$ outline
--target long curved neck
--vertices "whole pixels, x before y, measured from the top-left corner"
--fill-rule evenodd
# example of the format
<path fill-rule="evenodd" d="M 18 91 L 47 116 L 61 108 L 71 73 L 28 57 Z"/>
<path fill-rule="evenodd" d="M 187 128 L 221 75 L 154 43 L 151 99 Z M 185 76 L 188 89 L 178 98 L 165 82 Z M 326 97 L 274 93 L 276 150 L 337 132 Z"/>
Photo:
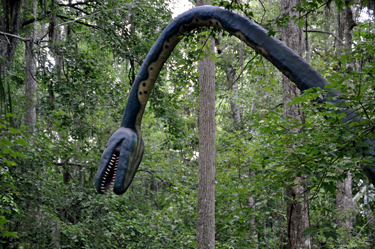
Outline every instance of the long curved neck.
<path fill-rule="evenodd" d="M 132 87 L 127 103 L 122 121 L 121 126 L 135 129 L 140 131 L 141 123 L 145 107 L 156 80 L 162 68 L 164 63 L 180 40 L 183 34 L 196 28 L 204 26 L 219 28 L 237 37 L 268 60 L 274 65 L 293 82 L 297 85 L 300 90 L 305 90 L 314 87 L 324 88 L 327 82 L 323 77 L 298 55 L 278 40 L 269 36 L 267 31 L 249 19 L 235 12 L 226 10 L 222 8 L 213 6 L 200 6 L 183 13 L 174 19 L 165 29 L 155 43 L 144 61 Z"/>

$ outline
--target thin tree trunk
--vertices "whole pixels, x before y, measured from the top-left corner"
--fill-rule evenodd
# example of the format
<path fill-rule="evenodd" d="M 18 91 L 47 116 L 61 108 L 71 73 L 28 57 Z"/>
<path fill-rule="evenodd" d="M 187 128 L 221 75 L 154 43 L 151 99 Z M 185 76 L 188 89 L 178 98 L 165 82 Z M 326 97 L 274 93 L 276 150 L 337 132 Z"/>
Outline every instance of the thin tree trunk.
<path fill-rule="evenodd" d="M 352 215 L 350 214 L 352 207 L 352 177 L 350 173 L 351 172 L 348 172 L 348 176 L 341 182 L 341 181 L 337 182 L 337 190 L 338 192 L 336 196 L 336 206 L 338 213 L 339 211 L 339 216 L 337 219 L 337 223 L 339 227 L 345 230 L 346 237 L 350 236 L 353 225 Z"/>
<path fill-rule="evenodd" d="M 297 186 L 287 189 L 287 195 L 289 199 L 287 210 L 288 232 L 289 249 L 311 249 L 311 242 L 310 237 L 304 237 L 301 232 L 310 227 L 308 198 L 307 194 L 303 194 L 307 183 L 306 178 L 302 177 L 296 177 L 295 181 Z M 302 114 L 298 105 L 287 106 L 290 101 L 296 96 L 300 94 L 300 92 L 298 88 L 290 83 L 289 79 L 283 75 L 282 81 L 283 89 L 284 118 L 296 118 L 300 119 Z M 292 49 L 300 55 L 303 55 L 303 43 L 302 28 L 291 20 L 290 19 L 286 29 L 282 29 L 282 40 L 285 41 L 286 45 Z M 294 15 L 299 16 L 299 13 L 293 12 L 291 10 L 300 0 L 281 0 L 281 9 L 286 12 L 289 12 L 290 16 Z M 304 195 L 302 199 L 300 198 Z"/>
<path fill-rule="evenodd" d="M 239 129 L 239 123 L 241 122 L 240 109 L 238 103 L 238 81 L 236 81 L 237 77 L 237 72 L 235 68 L 230 65 L 229 64 L 226 70 L 228 85 L 231 87 L 232 97 L 230 98 L 231 116 L 233 120 L 235 129 Z"/>
<path fill-rule="evenodd" d="M 215 64 L 210 57 L 203 57 L 199 64 L 199 89 L 199 103 L 200 101 L 199 110 L 199 172 L 197 218 L 197 249 L 210 249 L 215 248 Z M 214 40 L 211 36 L 209 39 L 210 51 L 214 52 Z M 209 1 L 197 0 L 197 6 L 209 4 Z"/>
<path fill-rule="evenodd" d="M 311 63 L 311 57 L 309 41 L 308 34 L 307 29 L 308 31 L 308 14 L 305 18 L 305 30 L 306 30 L 305 34 L 304 38 L 305 36 L 305 57 L 306 63 L 307 61 L 310 65 Z"/>
<path fill-rule="evenodd" d="M 26 107 L 25 120 L 25 125 L 28 126 L 30 131 L 34 130 L 36 119 L 36 95 L 37 83 L 35 79 L 36 75 L 36 62 L 34 52 L 35 47 L 34 44 L 36 29 L 36 21 L 34 21 L 32 26 L 27 28 L 27 35 L 30 40 L 25 42 L 25 103 Z M 29 0 L 32 6 L 32 9 L 35 20 L 36 20 L 37 11 L 37 7 L 36 0 Z"/>
<path fill-rule="evenodd" d="M 130 21 L 129 19 L 130 27 L 130 35 L 134 40 L 135 30 L 134 16 L 134 12 L 133 8 L 134 4 L 133 1 L 132 1 L 129 7 L 129 14 Z M 132 85 L 134 83 L 135 79 L 135 62 L 134 58 L 130 58 L 129 62 L 130 64 L 130 69 L 128 77 L 129 79 L 130 85 Z"/>
<path fill-rule="evenodd" d="M 338 192 L 336 196 L 336 207 L 339 214 L 337 219 L 337 223 L 344 232 L 345 236 L 344 243 L 349 241 L 353 227 L 353 221 L 351 213 L 353 204 L 352 201 L 352 177 L 350 171 L 349 171 L 347 176 L 342 182 L 340 181 L 336 184 Z M 342 16 L 343 17 L 339 20 L 343 23 L 339 23 L 339 28 L 343 28 L 344 34 L 341 33 L 341 37 L 339 38 L 345 37 L 344 44 L 346 52 L 350 53 L 353 41 L 353 29 L 356 24 L 353 19 L 353 14 L 352 10 L 350 6 L 346 6 L 343 11 Z M 350 67 L 350 64 L 348 61 L 346 68 L 348 70 L 352 70 L 355 69 Z M 341 174 L 343 172 L 338 172 Z"/>
<path fill-rule="evenodd" d="M 258 235 L 256 221 L 254 216 L 250 221 L 250 239 L 252 247 L 250 248 L 259 248 L 258 245 Z M 246 205 L 248 208 L 252 208 L 254 211 L 254 213 L 256 209 L 255 206 L 256 201 L 254 197 L 249 197 L 247 200 Z M 250 177 L 254 177 L 255 174 L 253 173 L 249 173 Z"/>

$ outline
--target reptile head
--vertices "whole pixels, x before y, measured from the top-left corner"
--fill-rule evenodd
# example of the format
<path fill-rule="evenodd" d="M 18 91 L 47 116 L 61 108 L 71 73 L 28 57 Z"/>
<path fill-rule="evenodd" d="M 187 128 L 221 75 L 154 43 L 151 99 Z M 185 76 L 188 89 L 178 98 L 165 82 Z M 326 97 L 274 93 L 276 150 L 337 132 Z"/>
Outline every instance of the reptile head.
<path fill-rule="evenodd" d="M 115 132 L 109 140 L 106 148 L 102 156 L 96 178 L 95 186 L 98 192 L 99 193 L 103 194 L 107 192 L 113 187 L 114 193 L 119 195 L 125 193 L 132 181 L 140 163 L 144 152 L 144 146 L 141 134 L 137 134 L 135 130 L 128 128 L 121 127 L 120 129 Z"/>

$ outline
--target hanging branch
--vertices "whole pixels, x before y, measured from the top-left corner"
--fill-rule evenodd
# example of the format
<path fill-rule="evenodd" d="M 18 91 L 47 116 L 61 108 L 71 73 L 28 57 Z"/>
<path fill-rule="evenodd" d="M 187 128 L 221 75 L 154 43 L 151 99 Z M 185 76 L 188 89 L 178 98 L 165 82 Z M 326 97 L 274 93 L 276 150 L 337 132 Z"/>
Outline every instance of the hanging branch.
<path fill-rule="evenodd" d="M 59 4 L 59 6 L 65 7 L 63 6 L 73 7 L 77 5 L 86 5 L 91 6 L 88 4 L 94 1 L 89 1 L 91 0 L 84 2 L 69 3 L 67 4 Z"/>
<path fill-rule="evenodd" d="M 260 54 L 256 54 L 253 58 L 250 59 L 240 73 L 236 79 L 233 83 L 233 84 L 230 85 L 227 90 L 230 90 L 233 86 L 239 79 L 243 73 L 245 69 L 251 61 L 252 61 Z"/>
<path fill-rule="evenodd" d="M 307 32 L 319 33 L 332 35 L 335 39 L 343 45 L 344 45 L 343 41 L 341 40 L 337 37 L 332 32 L 320 30 L 308 30 L 306 29 L 302 31 Z"/>
<path fill-rule="evenodd" d="M 88 15 L 87 15 L 80 17 L 77 18 L 63 23 L 61 23 L 55 26 L 55 28 L 56 28 L 63 25 L 79 21 L 79 20 L 84 19 L 90 18 L 95 15 L 99 14 L 102 11 L 99 11 L 92 14 Z M 63 18 L 67 18 L 65 17 L 59 16 L 59 17 Z M 88 25 L 90 24 L 86 24 L 84 25 Z M 92 26 L 91 24 L 90 26 Z"/>
<path fill-rule="evenodd" d="M 8 41 L 8 43 L 10 43 L 7 37 L 8 36 L 18 39 L 22 41 L 26 42 L 31 40 L 31 38 L 25 38 L 12 34 L 0 31 L 0 34 L 4 35 L 7 39 Z"/>
<path fill-rule="evenodd" d="M 263 20 L 266 13 L 266 10 L 264 5 L 262 1 L 263 0 L 259 0 L 259 1 L 261 4 L 264 11 L 264 12 L 261 19 L 261 23 L 263 23 Z"/>

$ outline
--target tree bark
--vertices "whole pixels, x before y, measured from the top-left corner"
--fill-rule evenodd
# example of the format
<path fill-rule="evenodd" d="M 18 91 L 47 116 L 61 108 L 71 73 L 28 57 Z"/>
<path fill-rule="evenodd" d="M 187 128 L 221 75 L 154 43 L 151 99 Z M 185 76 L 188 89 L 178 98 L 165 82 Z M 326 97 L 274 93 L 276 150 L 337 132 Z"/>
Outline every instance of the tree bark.
<path fill-rule="evenodd" d="M 307 194 L 302 194 L 306 188 L 307 182 L 306 177 L 296 177 L 295 182 L 298 184 L 295 187 L 287 189 L 287 196 L 289 197 L 289 201 L 287 209 L 288 235 L 288 241 L 290 249 L 311 249 L 311 241 L 310 236 L 305 237 L 301 234 L 304 230 L 310 227 L 308 198 Z M 303 197 L 301 201 L 301 196 Z"/>
<path fill-rule="evenodd" d="M 241 121 L 240 110 L 240 108 L 237 102 L 238 102 L 238 89 L 237 74 L 237 70 L 229 64 L 226 70 L 228 84 L 232 93 L 232 97 L 230 98 L 231 116 L 233 120 L 235 129 L 239 129 L 239 125 Z"/>
<path fill-rule="evenodd" d="M 36 22 L 34 21 L 32 26 L 27 28 L 27 36 L 31 39 L 25 42 L 25 103 L 26 107 L 25 120 L 25 125 L 28 126 L 30 131 L 34 130 L 36 119 L 36 95 L 37 83 L 35 78 L 36 76 L 36 62 L 34 52 L 35 47 L 34 43 L 36 30 Z M 31 3 L 32 9 L 33 14 L 36 21 L 37 10 L 37 5 L 36 0 L 29 0 L 29 3 Z"/>
<path fill-rule="evenodd" d="M 0 111 L 11 112 L 12 110 L 12 105 L 11 100 L 6 93 L 9 89 L 6 90 L 7 69 L 10 70 L 12 64 L 13 58 L 15 54 L 18 43 L 18 37 L 22 23 L 21 14 L 21 0 L 4 0 L 1 2 L 0 17 L 0 31 L 5 33 L 15 35 L 13 36 L 3 35 L 5 34 L 0 35 L 0 91 Z"/>
<path fill-rule="evenodd" d="M 352 177 L 350 173 L 351 172 L 348 172 L 348 176 L 341 182 L 341 181 L 337 182 L 337 190 L 338 192 L 336 196 L 336 206 L 337 210 L 339 213 L 339 215 L 337 219 L 337 222 L 338 226 L 344 230 L 347 238 L 351 233 L 351 231 L 353 227 L 353 221 L 350 214 L 348 213 L 351 211 L 352 207 Z"/>
<path fill-rule="evenodd" d="M 287 195 L 289 199 L 287 210 L 288 232 L 288 241 L 290 249 L 311 249 L 311 241 L 310 237 L 304 237 L 301 232 L 310 227 L 309 212 L 308 198 L 307 194 L 303 194 L 305 188 L 307 184 L 306 177 L 296 177 L 295 181 L 297 186 L 287 189 Z M 300 94 L 299 90 L 296 86 L 292 85 L 287 77 L 283 75 L 282 79 L 283 93 L 284 117 L 287 118 L 295 118 L 300 119 L 302 114 L 298 105 L 287 106 L 290 101 L 296 96 Z M 303 53 L 303 41 L 302 28 L 291 20 L 289 22 L 286 28 L 282 30 L 282 39 L 287 45 L 301 56 Z M 293 12 L 292 9 L 300 0 L 281 0 L 281 8 L 284 12 L 288 12 L 291 16 L 295 15 L 299 17 L 299 13 Z M 302 199 L 300 198 L 304 195 Z"/>
<path fill-rule="evenodd" d="M 21 11 L 21 0 L 6 0 L 1 2 L 3 7 L 2 12 L 0 16 L 0 31 L 8 33 L 15 35 L 19 35 L 20 29 L 22 24 Z M 9 68 L 12 61 L 16 51 L 18 42 L 18 39 L 10 36 L 0 35 L 0 57 L 6 61 L 4 62 L 0 59 L 0 71 L 3 72 L 7 66 Z"/>
<path fill-rule="evenodd" d="M 336 199 L 336 207 L 339 214 L 337 219 L 337 223 L 339 227 L 344 231 L 345 236 L 344 242 L 348 242 L 353 228 L 353 221 L 351 213 L 353 204 L 352 199 L 352 177 L 350 171 L 349 171 L 347 176 L 342 182 L 340 181 L 336 183 L 338 194 L 337 192 Z M 353 19 L 353 14 L 352 10 L 350 6 L 345 6 L 342 14 L 339 13 L 338 18 L 342 23 L 338 22 L 339 28 L 345 32 L 340 34 L 340 38 L 345 37 L 344 44 L 346 52 L 350 54 L 353 41 L 353 29 L 356 24 Z M 346 70 L 354 70 L 350 66 L 349 61 L 346 66 Z M 339 174 L 343 174 L 340 171 Z M 342 16 L 342 18 L 339 17 Z"/>
<path fill-rule="evenodd" d="M 210 249 L 215 248 L 215 151 L 215 68 L 215 64 L 210 57 L 203 57 L 199 64 L 199 103 L 199 161 L 198 194 L 197 217 L 197 249 Z M 209 37 L 210 42 L 209 43 L 211 54 L 214 50 L 214 38 Z M 199 0 L 197 2 L 197 6 L 209 4 L 209 1 Z"/>

